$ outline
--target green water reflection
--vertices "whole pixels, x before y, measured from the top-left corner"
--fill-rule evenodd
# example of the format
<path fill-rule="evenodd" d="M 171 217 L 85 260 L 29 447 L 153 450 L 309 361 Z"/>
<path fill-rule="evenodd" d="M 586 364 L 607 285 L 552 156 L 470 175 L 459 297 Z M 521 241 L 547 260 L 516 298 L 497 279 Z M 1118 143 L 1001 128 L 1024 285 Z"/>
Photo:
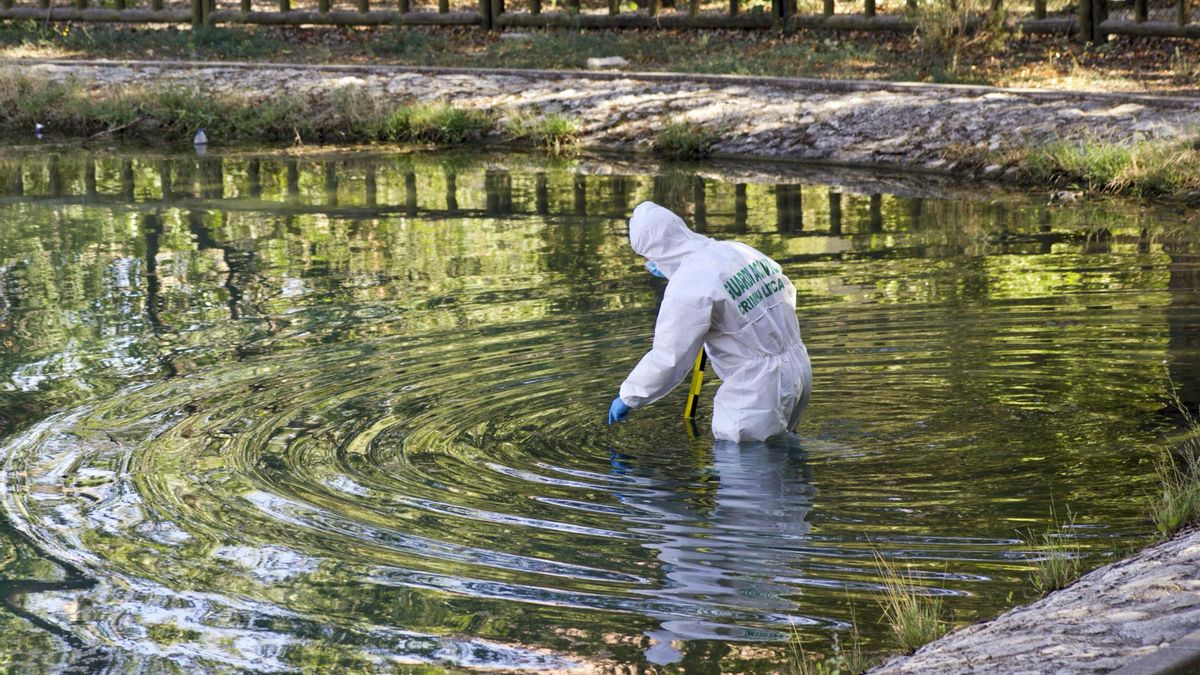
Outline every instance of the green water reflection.
<path fill-rule="evenodd" d="M 1048 207 L 1043 201 L 925 178 L 772 167 L 655 168 L 599 161 L 349 154 L 188 158 L 109 155 L 21 156 L 0 160 L 0 417 L 5 436 L 4 529 L 0 529 L 0 664 L 41 671 L 76 667 L 127 670 L 464 667 L 616 669 L 630 665 L 706 671 L 772 671 L 787 657 L 786 638 L 796 631 L 817 651 L 856 618 L 872 651 L 887 647 L 874 600 L 876 551 L 908 567 L 925 591 L 944 595 L 954 622 L 976 621 L 1028 596 L 1031 559 L 1021 533 L 1046 526 L 1051 508 L 1076 513 L 1075 533 L 1094 564 L 1145 541 L 1153 445 L 1177 426 L 1165 404 L 1168 372 L 1187 401 L 1200 401 L 1196 216 L 1111 203 Z M 662 287 L 627 249 L 624 219 L 643 198 L 664 202 L 711 236 L 740 238 L 778 259 L 797 286 L 802 330 L 814 360 L 815 394 L 796 445 L 729 448 L 686 432 L 678 394 L 611 430 L 603 424 L 606 403 L 647 344 Z"/>

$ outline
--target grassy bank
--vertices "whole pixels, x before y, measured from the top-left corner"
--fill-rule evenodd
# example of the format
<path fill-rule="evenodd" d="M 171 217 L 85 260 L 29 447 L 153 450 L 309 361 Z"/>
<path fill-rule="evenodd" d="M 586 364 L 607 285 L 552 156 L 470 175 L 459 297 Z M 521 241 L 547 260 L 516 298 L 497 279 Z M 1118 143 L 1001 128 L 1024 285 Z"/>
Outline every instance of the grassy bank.
<path fill-rule="evenodd" d="M 588 58 L 618 56 L 628 60 L 627 70 L 970 83 L 1074 89 L 1141 91 L 1196 91 L 1200 63 L 1200 42 L 1192 40 L 1124 39 L 1094 51 L 1058 36 L 1031 36 L 998 29 L 966 34 L 957 15 L 931 7 L 918 18 L 926 28 L 916 35 L 761 31 L 572 30 L 556 29 L 519 31 L 517 39 L 473 28 L 373 27 L 226 27 L 193 31 L 187 28 L 18 22 L 0 25 L 0 57 L 65 58 L 259 60 L 317 63 L 385 63 L 406 65 L 566 69 L 584 68 Z M 960 8 L 981 4 L 981 0 L 960 3 Z"/>
<path fill-rule="evenodd" d="M 1111 141 L 1061 141 L 1045 145 L 1021 147 L 992 151 L 969 149 L 950 152 L 949 158 L 979 168 L 994 166 L 1016 181 L 1041 187 L 1064 188 L 1096 193 L 1147 198 L 1165 196 L 1200 198 L 1200 135 L 1188 139 Z"/>
<path fill-rule="evenodd" d="M 465 109 L 437 103 L 389 103 L 358 87 L 345 87 L 321 96 L 282 96 L 262 97 L 252 94 L 205 93 L 190 88 L 165 86 L 92 90 L 72 82 L 46 82 L 11 74 L 0 74 L 0 136 L 20 140 L 32 140 L 35 124 L 43 125 L 48 139 L 83 139 L 176 144 L 188 144 L 198 129 L 203 129 L 216 145 L 276 143 L 370 143 L 377 142 L 452 145 L 478 141 L 483 138 L 562 151 L 573 146 L 578 138 L 578 124 L 558 114 L 539 117 L 510 113 L 506 122 L 500 113 Z"/>

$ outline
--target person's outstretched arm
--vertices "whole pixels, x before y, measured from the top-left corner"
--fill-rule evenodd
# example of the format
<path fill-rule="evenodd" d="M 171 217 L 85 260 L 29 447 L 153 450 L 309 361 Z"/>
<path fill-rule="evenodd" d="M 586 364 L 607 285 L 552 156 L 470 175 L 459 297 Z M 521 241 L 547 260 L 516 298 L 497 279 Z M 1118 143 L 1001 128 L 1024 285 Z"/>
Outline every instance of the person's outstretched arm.
<path fill-rule="evenodd" d="M 712 298 L 698 290 L 706 284 L 697 284 L 682 278 L 675 278 L 669 283 L 656 322 L 652 349 L 644 356 L 623 383 L 620 389 L 620 399 L 630 407 L 636 408 L 652 403 L 668 393 L 688 375 L 711 324 Z"/>

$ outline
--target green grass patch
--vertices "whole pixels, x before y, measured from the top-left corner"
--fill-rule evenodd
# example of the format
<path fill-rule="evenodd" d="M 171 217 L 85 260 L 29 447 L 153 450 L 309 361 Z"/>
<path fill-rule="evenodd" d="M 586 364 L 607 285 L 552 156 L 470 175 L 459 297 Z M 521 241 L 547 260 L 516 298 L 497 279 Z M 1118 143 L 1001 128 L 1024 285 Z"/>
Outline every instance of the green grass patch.
<path fill-rule="evenodd" d="M 714 146 L 721 136 L 721 132 L 691 121 L 675 121 L 666 123 L 655 135 L 651 146 L 655 153 L 674 159 L 698 159 L 710 156 Z"/>
<path fill-rule="evenodd" d="M 978 167 L 990 164 L 1016 169 L 1016 175 L 1022 182 L 1051 187 L 1066 187 L 1097 193 L 1139 197 L 1150 197 L 1191 194 L 1200 191 L 1200 137 L 1187 139 L 1120 141 L 1060 141 L 1044 145 L 1012 148 L 994 152 L 965 148 L 952 149 L 946 153 L 946 158 Z"/>
<path fill-rule="evenodd" d="M 574 147 L 578 142 L 581 135 L 581 129 L 578 122 L 561 114 L 553 113 L 541 116 L 524 113 L 517 113 L 506 121 L 503 127 L 504 134 L 513 140 L 526 141 L 538 147 L 557 154 Z"/>
<path fill-rule="evenodd" d="M 89 90 L 74 82 L 53 82 L 0 74 L 0 133 L 10 137 L 29 138 L 36 123 L 44 124 L 48 138 L 111 138 L 129 141 L 189 142 L 197 129 L 205 129 L 213 145 L 273 142 L 389 142 L 442 145 L 458 145 L 478 139 L 492 130 L 495 122 L 484 112 L 433 103 L 392 104 L 356 87 L 339 88 L 324 95 L 261 98 L 251 95 L 215 94 L 184 87 L 121 88 L 114 90 Z"/>
<path fill-rule="evenodd" d="M 81 23 L 55 23 L 27 20 L 0 25 L 0 44 L 35 51 L 87 53 L 102 56 L 136 55 L 145 57 L 255 59 L 272 57 L 289 50 L 287 41 L 264 31 L 231 30 L 223 28 L 180 29 L 175 27 L 155 28 L 115 25 L 109 26 Z"/>
<path fill-rule="evenodd" d="M 1031 581 L 1036 590 L 1043 594 L 1066 587 L 1079 577 L 1081 570 L 1081 548 L 1070 532 L 1074 523 L 1074 516 L 1068 510 L 1068 521 L 1062 525 L 1057 523 L 1053 508 L 1051 514 L 1052 525 L 1043 532 L 1034 537 L 1032 545 L 1038 555 L 1031 577 Z"/>
<path fill-rule="evenodd" d="M 941 619 L 942 601 L 940 597 L 923 594 L 912 583 L 911 575 L 902 574 L 889 562 L 880 555 L 876 553 L 876 564 L 883 586 L 879 601 L 884 613 L 884 619 L 890 626 L 897 646 L 902 652 L 910 654 L 920 647 L 941 637 L 946 631 L 946 626 Z"/>
<path fill-rule="evenodd" d="M 1171 445 L 1163 444 L 1156 462 L 1156 470 L 1160 491 L 1151 508 L 1151 515 L 1160 536 L 1166 538 L 1188 526 L 1200 522 L 1200 423 L 1179 397 L 1172 382 L 1170 393 L 1173 405 L 1184 416 L 1187 432 L 1183 442 Z"/>

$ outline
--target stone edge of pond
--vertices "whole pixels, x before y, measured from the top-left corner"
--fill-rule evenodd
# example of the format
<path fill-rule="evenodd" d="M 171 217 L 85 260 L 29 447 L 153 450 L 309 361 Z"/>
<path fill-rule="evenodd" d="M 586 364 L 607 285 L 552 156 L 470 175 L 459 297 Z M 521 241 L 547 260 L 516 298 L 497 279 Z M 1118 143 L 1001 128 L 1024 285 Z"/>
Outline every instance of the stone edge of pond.
<path fill-rule="evenodd" d="M 76 81 L 101 89 L 160 82 L 210 91 L 280 93 L 320 98 L 339 88 L 356 85 L 374 97 L 449 104 L 464 109 L 496 112 L 500 127 L 520 117 L 566 116 L 577 126 L 576 142 L 585 149 L 655 155 L 664 126 L 677 120 L 696 127 L 691 143 L 707 144 L 702 153 L 723 161 L 748 159 L 855 167 L 883 167 L 1045 188 L 1072 183 L 1052 166 L 1034 171 L 1021 154 L 1060 141 L 1077 141 L 1093 151 L 1134 141 L 1153 144 L 1150 160 L 1186 151 L 1190 162 L 1171 171 L 1187 173 L 1200 155 L 1191 145 L 1200 133 L 1200 97 L 852 80 L 827 80 L 671 73 L 457 68 L 372 64 L 299 64 L 245 61 L 14 59 L 0 61 L 0 68 L 23 68 L 29 77 Z M 1188 204 L 1200 198 L 1197 182 L 1155 170 L 1133 178 L 1157 183 L 1110 188 L 1087 173 L 1083 189 L 1178 197 Z M 497 128 L 485 142 L 501 141 L 504 133 Z"/>
<path fill-rule="evenodd" d="M 1028 672 L 1081 673 L 1110 672 L 1116 675 L 1164 675 L 1200 672 L 1200 527 L 1193 527 L 1119 560 L 1091 571 L 1069 586 L 1051 593 L 1031 603 L 1009 609 L 997 617 L 956 630 L 908 655 L 896 655 L 868 671 L 872 675 L 920 673 Z"/>
<path fill-rule="evenodd" d="M 1200 93 L 1175 95 L 1087 91 L 1068 91 L 1032 88 L 1010 88 L 988 85 L 909 82 L 884 80 L 856 80 L 666 72 L 662 71 L 567 70 L 425 66 L 395 64 L 312 64 L 277 62 L 108 59 L 51 59 L 16 58 L 0 60 L 0 66 L 49 64 L 64 65 L 147 67 L 222 68 L 253 69 L 267 67 L 285 69 L 372 73 L 412 73 L 436 75 L 480 75 L 553 79 L 587 79 L 607 81 L 627 79 L 661 82 L 761 86 L 834 93 L 853 93 L 874 91 L 960 93 L 968 95 L 1007 94 L 1047 100 L 1151 103 L 1163 107 L 1200 108 Z"/>

